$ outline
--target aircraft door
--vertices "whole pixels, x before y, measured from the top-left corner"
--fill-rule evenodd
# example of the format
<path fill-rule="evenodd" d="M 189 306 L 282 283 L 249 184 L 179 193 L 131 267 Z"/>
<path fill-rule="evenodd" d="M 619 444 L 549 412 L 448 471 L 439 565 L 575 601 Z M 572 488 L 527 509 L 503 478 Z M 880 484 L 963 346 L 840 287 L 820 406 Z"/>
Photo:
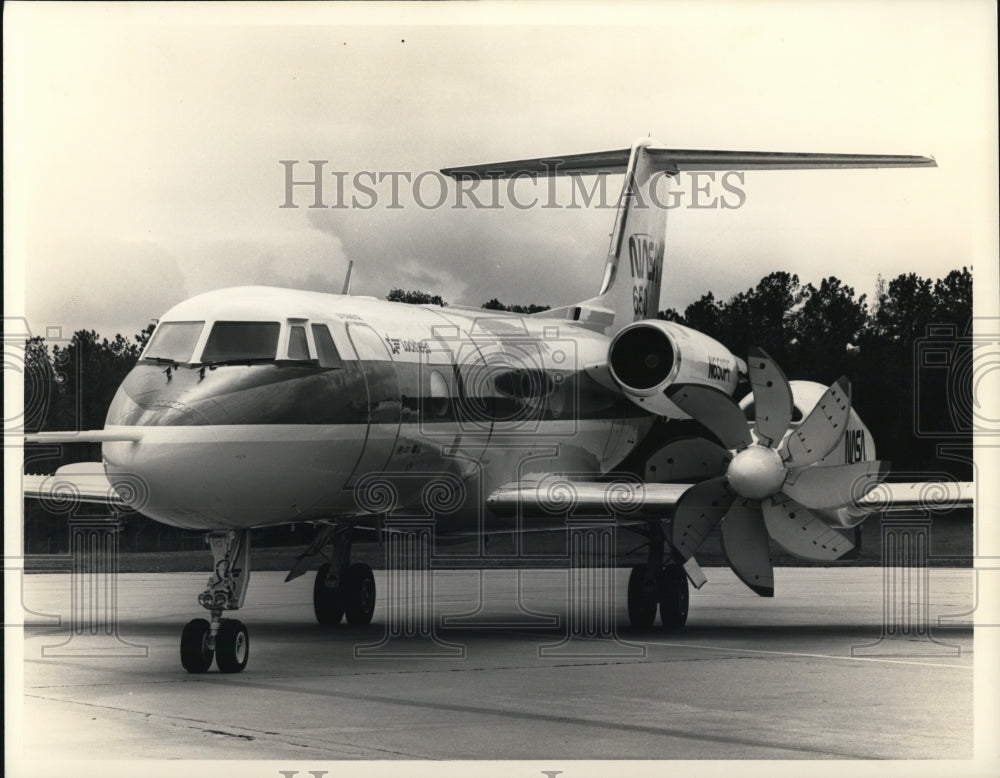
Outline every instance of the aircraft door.
<path fill-rule="evenodd" d="M 494 341 L 481 337 L 473 338 L 463 332 L 457 341 L 451 344 L 454 355 L 453 379 L 455 394 L 454 416 L 458 434 L 455 450 L 463 456 L 476 461 L 481 461 L 488 446 L 493 426 L 494 406 L 491 369 L 484 352 Z"/>
<path fill-rule="evenodd" d="M 347 328 L 349 338 L 357 355 L 367 394 L 367 436 L 356 468 L 345 484 L 346 488 L 354 488 L 360 480 L 371 473 L 383 472 L 394 450 L 399 432 L 401 412 L 399 379 L 391 354 L 383 340 L 371 327 L 361 324 L 349 324 Z"/>

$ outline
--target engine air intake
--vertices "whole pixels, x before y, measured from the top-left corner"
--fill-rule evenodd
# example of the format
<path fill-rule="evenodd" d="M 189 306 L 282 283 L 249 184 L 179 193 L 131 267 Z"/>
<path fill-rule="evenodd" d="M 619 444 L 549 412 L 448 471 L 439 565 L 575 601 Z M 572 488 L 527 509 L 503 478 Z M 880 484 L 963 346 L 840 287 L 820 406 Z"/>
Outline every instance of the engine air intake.
<path fill-rule="evenodd" d="M 655 328 L 640 327 L 624 330 L 611 346 L 609 357 L 609 368 L 622 386 L 641 391 L 652 389 L 666 380 L 674 366 L 674 352 L 669 337 L 663 332 Z"/>

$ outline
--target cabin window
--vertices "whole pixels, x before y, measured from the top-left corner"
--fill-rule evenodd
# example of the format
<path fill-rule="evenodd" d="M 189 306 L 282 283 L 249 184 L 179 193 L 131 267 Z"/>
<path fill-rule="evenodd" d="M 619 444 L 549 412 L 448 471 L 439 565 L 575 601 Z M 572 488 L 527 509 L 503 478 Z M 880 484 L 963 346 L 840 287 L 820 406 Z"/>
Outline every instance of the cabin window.
<path fill-rule="evenodd" d="M 289 360 L 304 361 L 308 361 L 310 357 L 308 342 L 305 327 L 302 325 L 293 325 L 290 327 L 287 357 Z"/>
<path fill-rule="evenodd" d="M 189 362 L 204 326 L 204 321 L 192 321 L 188 322 L 162 322 L 156 329 L 142 358 L 152 360 L 168 360 L 181 363 Z"/>
<path fill-rule="evenodd" d="M 275 360 L 281 325 L 277 322 L 215 322 L 201 357 L 202 362 L 240 362 L 254 360 Z"/>
<path fill-rule="evenodd" d="M 329 368 L 339 368 L 343 367 L 343 362 L 338 351 L 327 326 L 319 324 L 313 324 L 312 327 L 313 338 L 315 343 L 320 367 Z"/>
<path fill-rule="evenodd" d="M 447 382 L 439 371 L 433 370 L 430 374 L 430 408 L 431 412 L 434 416 L 439 418 L 443 417 L 448 413 L 450 402 L 450 394 Z"/>

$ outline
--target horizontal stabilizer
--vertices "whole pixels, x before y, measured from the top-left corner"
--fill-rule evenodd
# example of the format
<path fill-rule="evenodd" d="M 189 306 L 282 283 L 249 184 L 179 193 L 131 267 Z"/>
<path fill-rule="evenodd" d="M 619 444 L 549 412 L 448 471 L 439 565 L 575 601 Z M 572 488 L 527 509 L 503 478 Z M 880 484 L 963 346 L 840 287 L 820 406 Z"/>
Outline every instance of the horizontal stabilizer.
<path fill-rule="evenodd" d="M 695 171 L 730 170 L 783 170 L 851 168 L 916 167 L 936 167 L 936 163 L 932 158 L 908 155 L 885 155 L 733 151 L 703 151 L 670 149 L 659 147 L 646 147 L 647 154 L 666 168 Z"/>
<path fill-rule="evenodd" d="M 539 158 L 456 167 L 441 169 L 441 173 L 457 179 L 474 179 L 472 180 L 578 174 L 623 173 L 629 161 L 630 148 L 618 150 Z"/>
<path fill-rule="evenodd" d="M 674 149 L 649 145 L 644 148 L 654 167 L 667 171 L 784 170 L 846 168 L 936 167 L 936 161 L 929 157 L 906 155 L 840 154 L 816 153 L 695 150 Z M 440 172 L 456 179 L 486 180 L 507 178 L 612 173 L 624 173 L 628 165 L 630 148 L 609 151 L 546 157 L 445 168 Z"/>

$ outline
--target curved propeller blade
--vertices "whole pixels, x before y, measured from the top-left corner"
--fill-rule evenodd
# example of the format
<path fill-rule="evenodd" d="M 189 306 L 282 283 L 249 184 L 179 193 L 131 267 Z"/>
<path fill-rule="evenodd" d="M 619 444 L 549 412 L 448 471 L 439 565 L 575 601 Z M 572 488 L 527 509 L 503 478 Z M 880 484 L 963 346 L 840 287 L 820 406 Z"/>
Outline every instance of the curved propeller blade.
<path fill-rule="evenodd" d="M 747 420 L 739 406 L 726 394 L 714 388 L 691 384 L 679 384 L 665 390 L 666 397 L 683 411 L 710 430 L 722 443 L 726 448 L 740 450 L 751 445 L 752 441 Z"/>
<path fill-rule="evenodd" d="M 689 437 L 675 440 L 665 445 L 648 460 L 646 468 L 646 481 L 650 483 L 667 483 L 692 479 L 710 478 L 723 474 L 732 456 L 728 451 L 712 441 L 699 437 Z"/>
<path fill-rule="evenodd" d="M 801 424 L 789 437 L 783 446 L 782 457 L 792 467 L 804 467 L 819 461 L 829 454 L 844 436 L 851 409 L 851 390 L 850 383 L 846 377 L 841 377 L 826 391 L 817 404 Z"/>
<path fill-rule="evenodd" d="M 772 499 L 763 503 L 762 508 L 765 526 L 770 537 L 788 552 L 806 559 L 821 561 L 832 561 L 840 558 L 854 547 L 854 543 L 837 530 L 830 527 L 808 509 L 792 499 L 777 505 Z"/>
<path fill-rule="evenodd" d="M 716 526 L 732 505 L 733 496 L 728 487 L 726 478 L 722 476 L 695 484 L 682 495 L 676 507 L 673 521 L 671 542 L 685 561 L 692 556 L 710 532 Z"/>
<path fill-rule="evenodd" d="M 723 520 L 722 525 L 722 549 L 732 571 L 750 588 L 761 597 L 773 597 L 774 591 L 773 570 L 769 553 L 767 532 L 759 505 L 755 501 L 741 500 L 734 504 Z"/>
<path fill-rule="evenodd" d="M 774 441 L 780 441 L 792 421 L 793 409 L 793 397 L 787 378 L 776 362 L 762 349 L 753 346 L 749 349 L 747 362 L 754 400 L 756 427 L 761 444 L 770 446 Z"/>
<path fill-rule="evenodd" d="M 860 498 L 886 477 L 889 471 L 889 463 L 885 461 L 871 460 L 856 463 L 824 467 L 809 467 L 792 471 L 788 475 L 781 489 L 787 495 L 808 508 L 820 510 L 855 505 Z"/>

